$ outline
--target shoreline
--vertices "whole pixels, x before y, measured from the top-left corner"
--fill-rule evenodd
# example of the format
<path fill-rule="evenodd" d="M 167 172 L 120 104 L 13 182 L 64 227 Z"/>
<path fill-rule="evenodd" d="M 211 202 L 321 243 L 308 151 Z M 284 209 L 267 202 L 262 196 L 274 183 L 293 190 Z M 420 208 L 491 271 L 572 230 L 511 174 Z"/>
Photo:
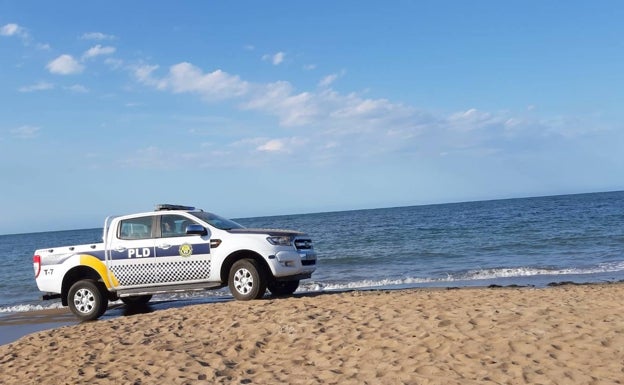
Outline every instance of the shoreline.
<path fill-rule="evenodd" d="M 113 309 L 113 317 L 29 334 L 0 347 L 0 361 L 3 367 L 0 384 L 45 384 L 194 383 L 281 383 L 302 384 L 335 383 L 348 384 L 375 383 L 461 384 L 502 383 L 552 383 L 557 384 L 618 383 L 624 376 L 624 315 L 621 311 L 624 300 L 624 283 L 562 285 L 544 288 L 521 287 L 441 288 L 354 291 L 314 293 L 246 302 L 233 301 L 193 304 L 169 304 L 167 308 L 142 314 L 115 316 L 121 309 Z"/>

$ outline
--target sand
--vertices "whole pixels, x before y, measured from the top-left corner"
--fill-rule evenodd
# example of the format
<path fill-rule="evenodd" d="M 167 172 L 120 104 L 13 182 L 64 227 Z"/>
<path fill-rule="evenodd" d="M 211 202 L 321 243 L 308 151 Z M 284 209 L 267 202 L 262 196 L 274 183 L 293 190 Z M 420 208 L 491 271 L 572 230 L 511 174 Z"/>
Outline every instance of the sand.
<path fill-rule="evenodd" d="M 570 285 L 544 289 L 512 288 L 419 289 L 396 291 L 361 291 L 297 296 L 289 298 L 193 305 L 63 327 L 28 335 L 12 343 L 0 346 L 0 384 L 189 384 L 218 383 L 249 384 L 615 384 L 624 382 L 624 284 Z"/>

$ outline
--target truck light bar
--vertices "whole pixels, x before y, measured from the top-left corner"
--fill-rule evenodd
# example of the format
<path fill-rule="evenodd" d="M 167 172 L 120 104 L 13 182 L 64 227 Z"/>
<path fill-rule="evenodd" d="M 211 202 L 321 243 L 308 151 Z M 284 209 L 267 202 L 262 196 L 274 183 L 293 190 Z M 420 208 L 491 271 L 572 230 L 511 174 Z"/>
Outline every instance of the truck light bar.
<path fill-rule="evenodd" d="M 168 204 L 157 204 L 156 207 L 155 211 L 179 210 L 183 210 L 188 211 L 195 210 L 195 207 L 189 206 L 180 205 Z"/>

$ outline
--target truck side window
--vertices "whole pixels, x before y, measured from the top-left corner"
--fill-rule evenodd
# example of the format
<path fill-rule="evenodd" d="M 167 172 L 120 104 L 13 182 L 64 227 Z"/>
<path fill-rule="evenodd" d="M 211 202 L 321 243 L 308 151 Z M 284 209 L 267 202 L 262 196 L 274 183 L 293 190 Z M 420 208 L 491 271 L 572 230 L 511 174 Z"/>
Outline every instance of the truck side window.
<path fill-rule="evenodd" d="M 161 218 L 161 231 L 162 237 L 173 237 L 186 236 L 186 227 L 190 224 L 196 223 L 187 218 L 179 215 L 163 215 Z"/>
<path fill-rule="evenodd" d="M 151 238 L 152 228 L 152 219 L 151 215 L 146 217 L 141 217 L 128 219 L 120 221 L 119 232 L 118 237 L 125 240 L 144 239 Z"/>

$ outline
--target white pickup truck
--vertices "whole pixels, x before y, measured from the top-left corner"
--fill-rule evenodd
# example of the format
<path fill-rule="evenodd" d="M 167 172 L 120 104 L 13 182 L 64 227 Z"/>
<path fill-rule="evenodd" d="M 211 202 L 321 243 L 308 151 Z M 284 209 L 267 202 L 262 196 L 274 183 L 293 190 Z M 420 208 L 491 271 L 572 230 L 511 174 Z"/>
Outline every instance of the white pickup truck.
<path fill-rule="evenodd" d="M 148 303 L 153 294 L 216 288 L 228 286 L 234 297 L 240 301 L 262 298 L 268 288 L 273 295 L 290 295 L 297 289 L 301 279 L 310 278 L 316 267 L 316 255 L 310 237 L 302 232 L 287 230 L 248 229 L 235 222 L 192 207 L 165 204 L 156 206 L 156 211 L 106 218 L 103 230 L 103 243 L 40 249 L 35 251 L 33 262 L 36 282 L 45 299 L 58 298 L 81 320 L 94 320 L 104 314 L 110 301 L 120 299 L 128 305 Z"/>

